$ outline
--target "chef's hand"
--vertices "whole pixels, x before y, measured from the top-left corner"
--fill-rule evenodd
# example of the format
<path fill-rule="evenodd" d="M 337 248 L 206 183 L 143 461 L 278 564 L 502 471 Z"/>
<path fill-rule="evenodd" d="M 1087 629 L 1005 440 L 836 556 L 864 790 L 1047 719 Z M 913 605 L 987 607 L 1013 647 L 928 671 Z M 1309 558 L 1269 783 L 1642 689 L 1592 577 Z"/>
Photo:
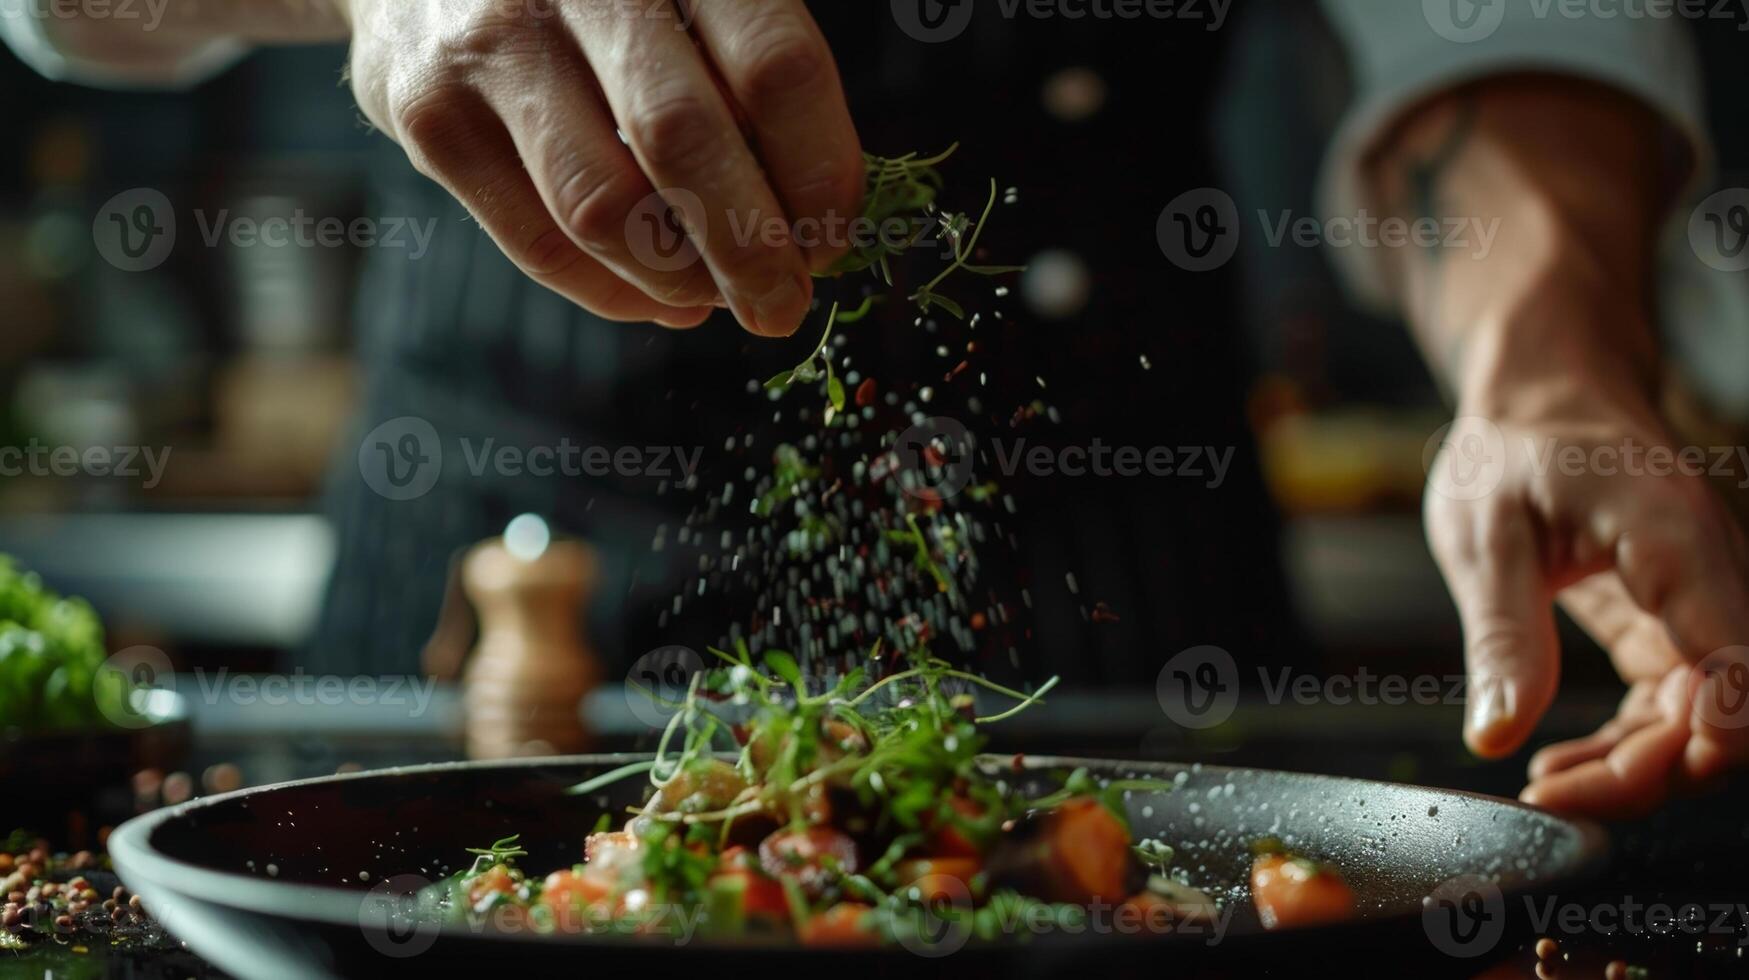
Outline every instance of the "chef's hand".
<path fill-rule="evenodd" d="M 1465 735 L 1472 749 L 1487 758 L 1509 754 L 1524 742 L 1556 694 L 1559 662 L 1553 607 L 1557 601 L 1607 650 L 1630 690 L 1617 718 L 1591 737 L 1550 747 L 1535 757 L 1524 799 L 1561 810 L 1620 817 L 1654 808 L 1672 793 L 1749 761 L 1749 647 L 1749 569 L 1741 534 L 1702 480 L 1643 454 L 1675 450 L 1658 412 L 1659 346 L 1652 322 L 1652 249 L 1671 191 L 1681 180 L 1664 166 L 1667 133 L 1653 113 L 1631 99 L 1583 82 L 1524 77 L 1486 82 L 1426 103 L 1382 143 L 1369 168 L 1375 193 L 1400 217 L 1461 220 L 1495 230 L 1492 247 L 1401 249 L 1389 256 L 1399 297 L 1431 364 L 1455 397 L 1458 415 L 1431 465 L 1424 511 L 1429 542 L 1462 616 L 1469 687 Z"/>
<path fill-rule="evenodd" d="M 512 261 L 543 284 L 605 318 L 686 327 L 699 325 L 716 305 L 726 305 L 749 331 L 781 337 L 796 331 L 812 299 L 811 269 L 820 270 L 843 251 L 820 244 L 806 252 L 787 233 L 799 221 L 857 214 L 863 184 L 862 157 L 831 52 L 801 0 L 740 0 L 684 4 L 690 30 L 673 0 L 558 0 L 540 5 L 483 0 L 338 0 L 354 36 L 349 79 L 367 119 L 403 146 L 414 166 L 459 198 Z M 650 261 L 634 236 L 659 236 L 666 208 L 650 206 L 657 189 L 686 191 L 701 207 L 684 207 L 670 195 L 703 261 Z"/>
<path fill-rule="evenodd" d="M 1649 407 L 1636 393 L 1575 372 L 1564 377 L 1503 380 L 1485 406 L 1463 407 L 1431 468 L 1425 508 L 1428 537 L 1463 621 L 1468 679 L 1466 738 L 1474 751 L 1489 758 L 1509 754 L 1523 743 L 1556 694 L 1560 662 L 1553 611 L 1555 601 L 1605 649 L 1630 690 L 1616 718 L 1588 738 L 1547 746 L 1534 757 L 1522 799 L 1554 809 L 1610 817 L 1628 817 L 1657 807 L 1673 791 L 1709 780 L 1749 758 L 1748 666 L 1731 666 L 1749 652 L 1749 576 L 1742 536 L 1704 479 L 1649 460 L 1674 459 L 1676 449 Z"/>

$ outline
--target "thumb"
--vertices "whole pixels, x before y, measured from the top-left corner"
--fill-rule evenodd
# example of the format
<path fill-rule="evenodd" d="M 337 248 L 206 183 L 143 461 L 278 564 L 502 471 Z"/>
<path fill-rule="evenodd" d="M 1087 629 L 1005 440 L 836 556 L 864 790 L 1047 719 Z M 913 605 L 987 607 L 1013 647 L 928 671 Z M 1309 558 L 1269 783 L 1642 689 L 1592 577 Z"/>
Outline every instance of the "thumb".
<path fill-rule="evenodd" d="M 1558 686 L 1559 655 L 1551 593 L 1541 566 L 1537 540 L 1529 517 L 1519 506 L 1487 498 L 1472 502 L 1451 502 L 1428 511 L 1429 542 L 1459 611 L 1464 636 L 1467 679 L 1465 738 L 1472 751 L 1488 759 L 1508 755 L 1524 743 L 1551 702 Z"/>

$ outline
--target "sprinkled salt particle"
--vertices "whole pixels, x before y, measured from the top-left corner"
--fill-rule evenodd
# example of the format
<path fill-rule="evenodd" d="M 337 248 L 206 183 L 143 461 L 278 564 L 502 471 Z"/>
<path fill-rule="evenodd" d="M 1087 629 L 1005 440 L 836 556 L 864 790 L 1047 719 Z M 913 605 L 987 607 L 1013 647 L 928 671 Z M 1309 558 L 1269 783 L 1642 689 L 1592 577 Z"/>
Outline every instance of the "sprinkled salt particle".
<path fill-rule="evenodd" d="M 279 872 L 278 864 L 270 863 L 266 866 L 266 873 L 271 877 L 277 877 Z"/>

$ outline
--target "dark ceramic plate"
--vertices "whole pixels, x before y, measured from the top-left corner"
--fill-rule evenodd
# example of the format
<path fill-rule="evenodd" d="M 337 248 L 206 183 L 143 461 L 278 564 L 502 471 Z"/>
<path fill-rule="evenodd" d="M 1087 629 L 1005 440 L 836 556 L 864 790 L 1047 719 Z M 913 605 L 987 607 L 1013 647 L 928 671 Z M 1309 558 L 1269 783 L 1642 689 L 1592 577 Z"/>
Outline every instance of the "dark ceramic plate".
<path fill-rule="evenodd" d="M 564 788 L 636 757 L 600 756 L 489 763 L 446 764 L 344 775 L 246 790 L 144 815 L 115 830 L 108 843 L 118 874 L 189 947 L 242 978 L 385 976 L 468 969 L 482 975 L 575 976 L 604 970 L 740 972 L 768 959 L 784 972 L 1039 976 L 1089 969 L 1109 975 L 1303 974 L 1326 966 L 1364 974 L 1388 962 L 1393 973 L 1470 976 L 1527 940 L 1529 898 L 1570 885 L 1599 864 L 1606 847 L 1601 830 L 1504 800 L 1445 790 L 1313 775 L 1180 764 L 1032 758 L 1022 780 L 1049 783 L 1078 765 L 1102 776 L 1174 779 L 1175 791 L 1132 792 L 1127 807 L 1135 834 L 1172 843 L 1192 883 L 1227 901 L 1220 924 L 1167 935 L 1056 934 L 959 947 L 951 932 L 924 948 L 847 952 L 711 942 L 544 936 L 417 920 L 395 898 L 467 864 L 465 849 L 520 833 L 531 872 L 564 867 L 581 860 L 582 838 L 606 807 L 617 813 L 640 798 L 642 779 L 623 782 L 610 797 L 567 797 Z M 1297 851 L 1338 868 L 1359 897 L 1360 919 L 1332 927 L 1270 933 L 1261 930 L 1246 891 L 1252 839 L 1279 836 Z"/>

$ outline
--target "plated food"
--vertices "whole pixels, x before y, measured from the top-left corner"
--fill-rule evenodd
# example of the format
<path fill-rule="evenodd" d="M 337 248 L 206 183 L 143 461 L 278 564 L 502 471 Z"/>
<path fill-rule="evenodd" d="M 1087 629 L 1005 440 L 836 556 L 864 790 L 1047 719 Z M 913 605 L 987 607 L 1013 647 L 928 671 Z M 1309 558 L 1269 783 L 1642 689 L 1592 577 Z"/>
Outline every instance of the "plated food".
<path fill-rule="evenodd" d="M 1033 705 L 1041 695 L 1009 690 L 916 652 L 893 665 L 884 679 L 864 687 L 862 669 L 812 686 L 788 654 L 767 653 L 761 670 L 745 648 L 719 655 L 722 666 L 695 676 L 653 759 L 622 767 L 573 788 L 585 796 L 630 778 L 650 781 L 649 799 L 620 822 L 605 814 L 587 838 L 583 861 L 561 869 L 525 867 L 516 835 L 475 851 L 472 864 L 427 892 L 429 905 L 452 918 L 538 932 L 668 935 L 679 929 L 724 938 L 765 937 L 818 947 L 909 942 L 948 929 L 987 941 L 1014 932 L 1013 923 L 1068 924 L 1099 916 L 1117 933 L 1162 933 L 1219 916 L 1221 900 L 1195 887 L 1168 840 L 1134 838 L 1126 811 L 1129 794 L 1172 791 L 1170 780 L 1097 778 L 1083 767 L 1061 774 L 1058 788 L 1039 794 L 1018 757 L 1009 773 L 988 767 L 980 728 Z M 1335 871 L 1285 853 L 1267 841 L 1257 859 L 1253 885 L 1270 927 L 1333 922 L 1353 914 L 1353 896 Z M 973 690 L 979 688 L 1015 699 L 1006 711 L 979 717 Z"/>

